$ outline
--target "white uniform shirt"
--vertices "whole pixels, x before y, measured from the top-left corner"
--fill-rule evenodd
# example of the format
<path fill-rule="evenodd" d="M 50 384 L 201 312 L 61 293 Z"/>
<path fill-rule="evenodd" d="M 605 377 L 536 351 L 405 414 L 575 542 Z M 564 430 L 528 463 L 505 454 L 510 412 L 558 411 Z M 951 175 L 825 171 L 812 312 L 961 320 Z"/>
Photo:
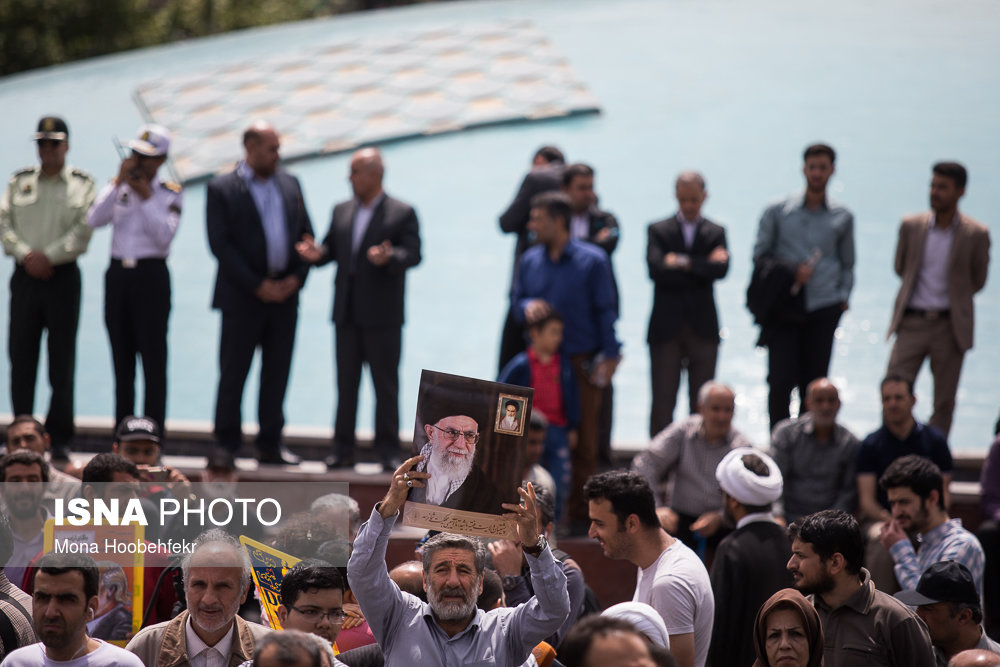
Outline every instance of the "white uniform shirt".
<path fill-rule="evenodd" d="M 89 212 L 87 222 L 90 227 L 95 228 L 111 223 L 113 227 L 111 255 L 114 260 L 135 260 L 149 258 L 166 258 L 171 244 L 178 227 L 182 203 L 182 193 L 177 185 L 164 183 L 154 176 L 150 183 L 153 194 L 145 201 L 126 183 L 118 184 L 111 182 L 103 189 Z"/>

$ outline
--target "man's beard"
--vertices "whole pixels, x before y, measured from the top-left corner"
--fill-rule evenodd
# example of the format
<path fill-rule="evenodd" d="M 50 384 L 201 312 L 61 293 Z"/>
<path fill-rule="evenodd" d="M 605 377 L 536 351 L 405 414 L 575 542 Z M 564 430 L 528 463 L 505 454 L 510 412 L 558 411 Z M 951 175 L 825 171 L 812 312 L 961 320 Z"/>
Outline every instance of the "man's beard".
<path fill-rule="evenodd" d="M 229 609 L 222 608 L 224 613 L 215 615 L 214 623 L 211 619 L 206 619 L 202 617 L 200 610 L 196 609 L 188 611 L 191 613 L 194 624 L 205 632 L 214 632 L 222 629 L 232 622 L 238 612 L 242 595 L 236 601 L 233 607 Z"/>
<path fill-rule="evenodd" d="M 796 584 L 796 588 L 804 595 L 811 595 L 809 594 L 822 595 L 830 591 L 835 587 L 835 580 L 831 574 L 824 572 L 821 578 L 817 581 L 810 584 Z"/>
<path fill-rule="evenodd" d="M 25 520 L 33 518 L 38 515 L 41 503 L 42 493 L 24 492 L 19 493 L 15 491 L 4 498 L 10 513 L 14 518 L 21 520 Z M 25 498 L 30 499 L 30 503 L 22 502 Z"/>
<path fill-rule="evenodd" d="M 915 536 L 919 534 L 923 534 L 926 530 L 928 522 L 928 512 L 921 507 L 915 511 L 909 522 L 910 525 L 906 531 L 909 536 Z"/>
<path fill-rule="evenodd" d="M 435 452 L 435 466 L 446 476 L 451 479 L 464 480 L 471 470 L 473 463 L 473 455 L 465 456 L 449 456 L 447 450 L 439 453 Z"/>
<path fill-rule="evenodd" d="M 446 587 L 439 590 L 432 589 L 428 591 L 428 602 L 436 617 L 443 621 L 458 621 L 469 617 L 475 612 L 477 599 L 460 587 Z M 465 602 L 442 602 L 443 596 L 461 596 Z"/>
<path fill-rule="evenodd" d="M 42 626 L 49 624 L 57 624 L 59 628 L 48 628 L 40 627 L 38 633 L 38 637 L 45 645 L 55 649 L 62 649 L 69 645 L 74 638 L 75 633 L 70 633 L 65 620 L 53 620 L 43 619 Z"/>

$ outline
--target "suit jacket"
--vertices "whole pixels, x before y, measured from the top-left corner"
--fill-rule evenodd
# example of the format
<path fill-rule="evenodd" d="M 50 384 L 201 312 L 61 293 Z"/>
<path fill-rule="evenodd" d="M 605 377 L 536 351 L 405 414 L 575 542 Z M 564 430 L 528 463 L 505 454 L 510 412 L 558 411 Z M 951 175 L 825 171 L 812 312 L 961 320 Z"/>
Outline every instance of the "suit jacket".
<path fill-rule="evenodd" d="M 336 325 L 354 324 L 363 328 L 401 327 L 404 321 L 405 270 L 421 262 L 421 243 L 416 213 L 410 205 L 386 195 L 374 210 L 368 227 L 359 245 L 357 256 L 352 257 L 352 232 L 359 201 L 355 199 L 338 204 L 333 211 L 330 228 L 323 242 L 326 253 L 324 262 L 336 261 L 338 265 L 332 319 Z M 366 253 L 369 247 L 380 244 L 388 240 L 392 246 L 392 255 L 388 264 L 378 267 L 367 260 Z"/>
<path fill-rule="evenodd" d="M 92 637 L 108 641 L 127 639 L 132 627 L 132 613 L 120 603 L 110 611 L 101 616 L 95 626 L 88 634 Z"/>
<path fill-rule="evenodd" d="M 600 209 L 595 206 L 589 210 L 587 216 L 589 225 L 588 238 L 584 239 L 604 249 L 610 258 L 617 246 L 620 238 L 620 226 L 615 216 L 611 213 Z M 613 230 L 604 240 L 597 240 L 598 233 L 607 228 Z"/>
<path fill-rule="evenodd" d="M 648 328 L 647 342 L 654 343 L 668 341 L 677 335 L 683 323 L 687 323 L 697 335 L 708 340 L 719 341 L 719 323 L 714 297 L 714 281 L 727 275 L 729 263 L 709 262 L 708 255 L 717 247 L 727 248 L 724 228 L 706 219 L 699 223 L 691 248 L 686 247 L 680 222 L 676 216 L 650 224 L 648 228 L 647 262 L 650 276 L 654 283 L 654 300 Z M 670 252 L 689 254 L 691 261 L 690 270 L 668 269 L 664 264 L 664 257 Z"/>
<path fill-rule="evenodd" d="M 520 256 L 530 245 L 527 228 L 530 212 L 530 202 L 534 196 L 546 192 L 559 190 L 562 185 L 562 177 L 565 165 L 561 163 L 549 163 L 549 164 L 533 169 L 526 175 L 514 199 L 505 211 L 499 216 L 499 223 L 503 232 L 518 234 L 514 260 L 516 270 L 517 260 Z"/>
<path fill-rule="evenodd" d="M 264 280 L 269 277 L 266 239 L 261 218 L 248 188 L 242 177 L 235 170 L 210 180 L 206 193 L 206 220 L 209 244 L 218 261 L 218 267 L 212 307 L 223 310 L 234 309 L 261 308 L 266 305 L 253 294 Z M 305 207 L 302 192 L 297 178 L 280 169 L 274 175 L 284 202 L 288 250 L 287 268 L 280 277 L 294 275 L 303 285 L 310 267 L 298 255 L 294 245 L 306 234 L 313 235 L 311 223 Z M 297 293 L 288 300 L 297 304 Z"/>
<path fill-rule="evenodd" d="M 187 643 L 185 625 L 190 613 L 186 610 L 171 620 L 143 628 L 128 642 L 126 649 L 138 656 L 144 665 L 155 665 L 159 667 L 189 667 L 191 663 L 187 651 Z M 237 667 L 253 657 L 255 644 L 273 630 L 257 623 L 248 622 L 237 615 L 235 619 L 235 630 L 229 654 L 226 658 L 228 667 Z"/>
<path fill-rule="evenodd" d="M 959 214 L 959 221 L 955 228 L 948 263 L 948 289 L 951 327 L 959 348 L 964 351 L 973 348 L 974 316 L 973 295 L 984 287 L 987 278 L 990 242 L 988 229 L 981 223 L 969 217 Z M 890 336 L 898 331 L 902 318 L 916 284 L 922 262 L 926 238 L 929 227 L 930 214 L 926 212 L 905 217 L 900 227 L 895 259 L 895 272 L 903 279 L 896 299 L 889 331 Z"/>

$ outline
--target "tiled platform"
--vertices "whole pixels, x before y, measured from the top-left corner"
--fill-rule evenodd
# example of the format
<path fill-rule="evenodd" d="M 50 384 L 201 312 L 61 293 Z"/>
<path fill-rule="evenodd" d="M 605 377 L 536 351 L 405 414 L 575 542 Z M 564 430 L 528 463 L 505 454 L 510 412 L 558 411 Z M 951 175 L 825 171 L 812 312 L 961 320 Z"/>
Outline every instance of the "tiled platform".
<path fill-rule="evenodd" d="M 241 157 L 239 136 L 248 116 L 264 118 L 280 129 L 285 160 L 349 151 L 359 146 L 497 124 L 597 112 L 600 105 L 540 30 L 529 22 L 513 20 L 483 25 L 454 26 L 347 41 L 335 41 L 299 51 L 217 66 L 142 83 L 136 93 L 136 101 L 147 118 L 173 129 L 175 139 L 171 151 L 175 172 L 182 181 L 198 180 L 229 166 Z"/>

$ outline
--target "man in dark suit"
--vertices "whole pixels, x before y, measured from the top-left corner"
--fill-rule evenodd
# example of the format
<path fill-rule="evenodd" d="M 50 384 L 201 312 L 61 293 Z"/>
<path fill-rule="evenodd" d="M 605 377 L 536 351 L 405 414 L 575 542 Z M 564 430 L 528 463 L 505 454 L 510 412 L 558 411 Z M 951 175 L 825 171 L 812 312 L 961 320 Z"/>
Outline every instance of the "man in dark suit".
<path fill-rule="evenodd" d="M 367 148 L 355 152 L 350 163 L 350 177 L 354 198 L 335 206 L 329 231 L 320 247 L 308 236 L 298 246 L 299 254 L 308 262 L 319 264 L 336 261 L 338 265 L 333 312 L 335 330 L 338 398 L 332 454 L 327 460 L 328 468 L 351 467 L 355 461 L 355 430 L 359 384 L 363 365 L 368 364 L 372 375 L 376 400 L 374 448 L 384 466 L 394 470 L 399 464 L 398 368 L 401 350 L 401 332 L 404 319 L 405 271 L 421 262 L 421 244 L 416 213 L 410 205 L 386 195 L 382 187 L 384 168 L 379 150 Z"/>
<path fill-rule="evenodd" d="M 235 454 L 241 447 L 241 409 L 243 389 L 256 348 L 261 349 L 261 373 L 258 409 L 260 426 L 256 441 L 259 462 L 295 464 L 299 459 L 282 447 L 283 405 L 289 375 L 297 319 L 298 295 L 310 267 L 295 252 L 295 242 L 313 232 L 298 179 L 279 168 L 279 140 L 275 129 L 260 120 L 244 131 L 245 158 L 234 171 L 212 179 L 207 188 L 207 227 L 210 246 L 219 263 L 212 307 L 221 310 L 220 371 L 215 420 L 215 434 L 218 445 Z"/>
<path fill-rule="evenodd" d="M 531 244 L 528 228 L 531 200 L 538 194 L 561 189 L 566 160 L 561 150 L 554 146 L 543 146 L 537 150 L 533 158 L 531 169 L 524 178 L 514 199 L 505 211 L 498 217 L 502 232 L 517 234 L 511 281 L 512 286 L 515 281 L 519 257 Z M 500 356 L 498 368 L 500 372 L 512 358 L 527 348 L 523 329 L 510 311 L 508 310 L 502 333 Z"/>
<path fill-rule="evenodd" d="M 647 255 L 649 274 L 654 283 L 654 298 L 647 339 L 650 350 L 652 401 L 650 421 L 650 438 L 672 423 L 682 368 L 687 368 L 690 407 L 694 411 L 700 386 L 714 377 L 719 340 L 719 323 L 714 297 L 714 281 L 727 275 L 729 258 L 724 228 L 702 217 L 701 208 L 707 196 L 704 179 L 698 172 L 680 173 L 676 182 L 676 195 L 680 209 L 675 216 L 649 225 Z"/>
<path fill-rule="evenodd" d="M 903 279 L 895 304 L 889 335 L 896 334 L 888 369 L 889 374 L 896 373 L 912 381 L 928 355 L 934 380 L 934 411 L 928 422 L 947 436 L 951 426 L 957 388 L 965 352 L 973 347 L 974 319 L 973 295 L 984 287 L 987 278 L 990 242 L 988 229 L 978 221 L 959 213 L 957 205 L 965 190 L 967 171 L 960 163 L 942 162 L 934 165 L 930 194 L 931 212 L 907 216 L 901 223 L 895 259 L 895 271 Z"/>

